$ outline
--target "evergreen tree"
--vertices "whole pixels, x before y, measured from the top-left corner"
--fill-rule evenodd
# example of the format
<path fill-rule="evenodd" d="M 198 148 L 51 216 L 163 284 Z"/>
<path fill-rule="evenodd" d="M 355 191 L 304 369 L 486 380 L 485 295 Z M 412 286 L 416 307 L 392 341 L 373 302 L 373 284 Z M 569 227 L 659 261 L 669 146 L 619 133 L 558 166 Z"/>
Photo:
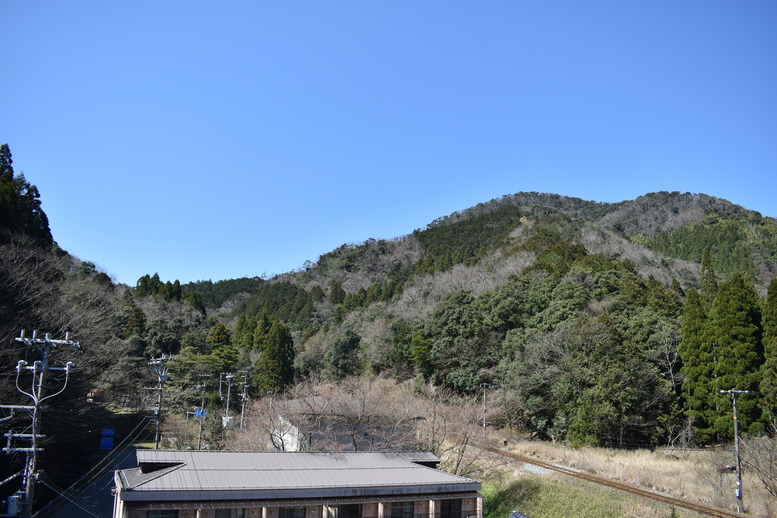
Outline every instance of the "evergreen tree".
<path fill-rule="evenodd" d="M 268 392 L 280 392 L 293 381 L 293 373 L 294 353 L 293 340 L 289 329 L 278 320 L 274 320 L 266 336 L 262 353 L 255 366 L 254 380 L 258 394 L 264 394 Z"/>
<path fill-rule="evenodd" d="M 12 156 L 8 144 L 0 145 L 0 182 L 4 185 L 8 184 L 14 179 L 14 173 L 12 165 Z"/>
<path fill-rule="evenodd" d="M 273 323 L 267 311 L 263 310 L 256 321 L 253 333 L 253 348 L 260 351 L 264 348 L 267 335 L 269 332 Z"/>
<path fill-rule="evenodd" d="M 340 379 L 350 375 L 357 374 L 360 367 L 360 361 L 358 353 L 361 337 L 351 329 L 347 328 L 341 336 L 336 339 L 327 352 L 324 358 L 325 368 L 330 377 L 336 379 Z"/>
<path fill-rule="evenodd" d="M 166 301 L 177 301 L 181 300 L 182 296 L 182 292 L 180 282 L 181 281 L 177 280 L 172 283 L 168 281 L 163 286 L 161 290 L 163 296 Z"/>
<path fill-rule="evenodd" d="M 345 300 L 346 293 L 342 286 L 341 282 L 334 280 L 330 283 L 330 289 L 328 297 L 330 303 L 334 305 L 340 304 Z"/>
<path fill-rule="evenodd" d="M 418 374 L 422 376 L 424 380 L 428 380 L 432 373 L 433 368 L 431 359 L 432 343 L 430 339 L 426 337 L 423 329 L 418 329 L 413 336 L 411 342 L 411 353 L 410 358 Z"/>
<path fill-rule="evenodd" d="M 164 289 L 164 285 L 161 281 L 158 273 L 155 273 L 153 276 L 145 275 L 138 279 L 135 289 L 135 294 L 140 297 L 155 295 L 159 293 Z"/>
<path fill-rule="evenodd" d="M 206 315 L 206 309 L 203 302 L 201 293 L 198 291 L 194 291 L 186 294 L 185 300 L 190 306 L 200 312 L 203 316 Z"/>
<path fill-rule="evenodd" d="M 211 329 L 207 337 L 208 341 L 212 345 L 214 350 L 220 348 L 226 347 L 231 345 L 231 335 L 229 329 L 222 323 L 218 321 Z"/>
<path fill-rule="evenodd" d="M 712 394 L 718 416 L 715 422 L 715 430 L 720 438 L 733 439 L 733 423 L 728 412 L 722 411 L 730 405 L 727 399 L 719 390 L 735 389 L 756 392 L 761 378 L 760 370 L 763 363 L 763 351 L 761 341 L 761 317 L 759 301 L 755 287 L 750 279 L 739 273 L 735 273 L 730 281 L 720 285 L 710 315 L 711 330 L 714 338 L 715 376 Z M 738 402 L 738 413 L 742 430 L 758 431 L 757 425 L 760 415 L 756 397 L 743 397 Z"/>
<path fill-rule="evenodd" d="M 32 237 L 36 243 L 42 246 L 50 246 L 53 242 L 48 220 L 46 215 L 41 208 L 40 195 L 37 187 L 28 183 L 23 174 L 15 175 L 12 166 L 12 156 L 8 145 L 3 143 L 0 147 L 0 242 L 7 240 L 10 234 L 22 233 Z"/>
<path fill-rule="evenodd" d="M 650 430 L 654 427 L 659 408 L 656 402 L 665 396 L 657 385 L 657 377 L 641 360 L 638 350 L 617 328 L 609 315 L 604 313 L 593 319 L 583 317 L 578 320 L 568 337 L 569 359 L 572 366 L 570 384 L 578 391 L 567 410 L 571 413 L 567 438 L 572 444 L 609 445 L 645 444 L 650 438 Z"/>
<path fill-rule="evenodd" d="M 250 348 L 253 343 L 253 329 L 248 328 L 248 320 L 245 313 L 243 311 L 238 317 L 233 335 L 233 342 L 236 347 L 243 348 Z"/>
<path fill-rule="evenodd" d="M 233 369 L 236 365 L 238 357 L 238 353 L 236 349 L 232 344 L 230 330 L 222 323 L 218 321 L 211 329 L 206 340 L 212 345 L 212 354 L 222 362 L 222 369 L 229 371 Z"/>
<path fill-rule="evenodd" d="M 673 278 L 671 284 L 670 289 L 675 293 L 681 298 L 685 296 L 685 293 L 679 281 L 675 278 Z"/>
<path fill-rule="evenodd" d="M 134 335 L 141 335 L 145 332 L 146 326 L 146 318 L 145 314 L 141 308 L 137 306 L 131 306 L 128 310 L 127 318 L 122 328 L 122 338 L 128 338 Z"/>
<path fill-rule="evenodd" d="M 763 400 L 764 417 L 773 422 L 777 420 L 777 277 L 773 277 L 770 283 L 766 299 L 764 300 L 762 320 L 763 334 L 762 340 L 764 351 L 765 361 L 762 380 L 760 385 L 760 389 Z"/>
<path fill-rule="evenodd" d="M 400 378 L 407 374 L 411 367 L 410 360 L 412 345 L 411 346 L 413 332 L 411 327 L 403 320 L 399 319 L 394 321 L 391 326 L 391 343 L 392 345 L 388 359 L 388 363 L 393 370 L 395 375 Z"/>
<path fill-rule="evenodd" d="M 714 362 L 712 344 L 709 340 L 707 316 L 701 296 L 695 289 L 689 289 L 687 295 L 687 300 L 681 322 L 681 332 L 680 353 L 683 364 L 681 371 L 684 380 L 683 384 L 686 412 L 692 420 L 697 439 L 706 443 L 712 436 L 712 424 L 716 416 L 710 408 L 709 403 L 710 396 L 713 390 Z"/>
<path fill-rule="evenodd" d="M 700 293 L 705 312 L 709 312 L 717 293 L 718 285 L 716 274 L 711 261 L 709 250 L 705 249 L 702 256 L 700 281 L 701 287 Z"/>

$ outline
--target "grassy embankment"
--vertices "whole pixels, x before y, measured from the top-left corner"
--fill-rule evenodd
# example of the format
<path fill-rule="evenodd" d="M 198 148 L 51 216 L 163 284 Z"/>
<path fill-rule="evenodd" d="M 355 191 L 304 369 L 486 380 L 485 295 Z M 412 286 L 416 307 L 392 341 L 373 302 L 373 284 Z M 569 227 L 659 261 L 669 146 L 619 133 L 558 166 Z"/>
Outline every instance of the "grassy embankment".
<path fill-rule="evenodd" d="M 543 442 L 523 441 L 509 447 L 510 451 L 547 462 L 564 465 L 651 491 L 697 503 L 734 511 L 736 507 L 735 494 L 735 474 L 718 472 L 718 466 L 733 464 L 732 452 L 727 450 L 686 451 L 648 450 L 613 450 L 602 448 L 583 448 L 575 449 Z M 699 516 L 692 513 L 573 479 L 567 476 L 529 468 L 519 463 L 509 463 L 488 472 L 485 477 L 483 493 L 486 518 L 506 518 L 513 509 L 534 518 L 553 517 L 646 517 Z M 749 516 L 762 518 L 777 516 L 777 501 L 763 487 L 758 479 L 746 471 L 743 480 L 745 506 Z"/>
<path fill-rule="evenodd" d="M 653 517 L 664 518 L 697 516 L 672 508 L 665 504 L 655 503 L 572 479 L 557 475 L 526 475 L 510 480 L 492 478 L 485 482 L 483 487 L 484 503 L 484 518 L 507 518 L 514 509 L 532 518 L 592 518 Z"/>

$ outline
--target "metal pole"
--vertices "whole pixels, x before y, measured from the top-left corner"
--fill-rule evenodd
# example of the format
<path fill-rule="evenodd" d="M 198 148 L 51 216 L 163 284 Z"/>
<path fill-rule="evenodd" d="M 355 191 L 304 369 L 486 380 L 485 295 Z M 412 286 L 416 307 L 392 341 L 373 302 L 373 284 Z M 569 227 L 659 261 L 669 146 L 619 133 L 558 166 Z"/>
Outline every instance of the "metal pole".
<path fill-rule="evenodd" d="M 205 391 L 206 389 L 203 383 L 200 388 L 202 391 L 201 407 L 200 408 L 199 421 L 198 444 L 197 449 L 201 450 L 203 424 L 205 412 L 204 410 L 205 396 Z"/>
<path fill-rule="evenodd" d="M 483 423 L 482 425 L 484 429 L 486 426 L 486 388 L 490 386 L 490 384 L 486 383 L 481 383 L 480 385 L 483 389 Z"/>
<path fill-rule="evenodd" d="M 231 390 L 232 382 L 234 378 L 233 374 L 230 373 L 226 375 L 227 385 L 228 387 L 226 403 L 226 416 L 229 417 L 230 415 L 230 402 Z"/>
<path fill-rule="evenodd" d="M 737 411 L 736 400 L 737 394 L 749 394 L 751 391 L 743 390 L 721 390 L 720 393 L 723 394 L 729 393 L 732 397 L 734 423 L 735 445 L 736 458 L 737 480 L 736 496 L 737 498 L 737 512 L 742 513 L 744 512 L 741 470 L 741 461 L 740 450 L 739 429 Z"/>
<path fill-rule="evenodd" d="M 15 448 L 10 446 L 11 436 L 7 434 L 9 438 L 9 446 L 7 452 L 23 451 L 27 453 L 23 473 L 24 496 L 19 512 L 21 517 L 26 518 L 31 517 L 35 486 L 38 476 L 37 470 L 38 452 L 43 450 L 38 441 L 44 437 L 40 434 L 41 426 L 41 409 L 43 401 L 64 391 L 67 385 L 71 368 L 76 365 L 69 361 L 64 368 L 49 366 L 49 359 L 52 348 L 56 348 L 60 345 L 70 345 L 81 350 L 80 344 L 70 339 L 70 332 L 66 332 L 65 340 L 53 340 L 51 334 L 45 333 L 43 339 L 38 338 L 37 330 L 33 330 L 31 339 L 27 338 L 23 329 L 20 336 L 13 340 L 24 343 L 27 347 L 34 346 L 40 350 L 42 359 L 34 362 L 32 366 L 28 366 L 26 361 L 19 361 L 16 368 L 17 374 L 17 389 L 33 400 L 31 434 L 17 435 L 30 439 L 30 449 Z M 60 391 L 46 397 L 46 375 L 50 370 L 65 371 L 65 378 L 64 385 Z M 23 391 L 18 384 L 20 375 L 24 369 L 32 372 L 32 384 L 29 392 Z"/>
<path fill-rule="evenodd" d="M 736 395 L 732 393 L 733 410 L 734 420 L 735 445 L 736 455 L 737 481 L 737 489 L 736 493 L 738 502 L 737 509 L 737 513 L 742 513 L 744 508 L 743 503 L 741 468 L 740 443 L 739 438 L 739 428 L 736 403 Z"/>
<path fill-rule="evenodd" d="M 163 385 L 168 379 L 166 362 L 172 360 L 174 356 L 168 356 L 164 354 L 159 359 L 153 358 L 149 361 L 150 368 L 158 377 L 158 388 L 159 392 L 158 397 L 156 415 L 155 445 L 155 449 L 159 450 L 159 445 L 161 441 L 161 416 L 163 401 Z"/>
<path fill-rule="evenodd" d="M 247 369 L 243 371 L 244 376 L 243 383 L 243 388 L 241 406 L 241 410 L 240 429 L 242 429 L 244 425 L 245 408 L 247 395 L 248 377 L 248 371 Z"/>
<path fill-rule="evenodd" d="M 40 432 L 40 402 L 45 396 L 45 376 L 48 369 L 50 346 L 47 342 L 43 347 L 42 359 L 41 363 L 35 362 L 34 367 L 36 368 L 40 367 L 40 372 L 38 376 L 36 398 L 33 413 L 31 454 L 28 458 L 27 468 L 25 473 L 26 481 L 25 493 L 24 516 L 31 516 L 35 485 L 37 477 L 36 471 L 38 451 L 38 439 Z M 47 333 L 44 338 L 50 341 L 51 335 Z"/>
<path fill-rule="evenodd" d="M 205 411 L 204 406 L 207 386 L 203 379 L 210 377 L 210 374 L 199 374 L 200 382 L 199 388 L 202 392 L 201 405 L 200 410 L 199 421 L 198 444 L 197 449 L 201 450 L 202 439 L 203 423 L 205 416 Z"/>
<path fill-rule="evenodd" d="M 158 450 L 161 439 L 161 416 L 163 400 L 163 385 L 161 379 L 159 381 L 157 406 L 156 415 L 155 442 L 155 450 Z"/>
<path fill-rule="evenodd" d="M 202 437 L 203 421 L 204 417 L 203 416 L 203 412 L 201 409 L 199 421 L 198 442 L 197 450 L 201 450 Z"/>

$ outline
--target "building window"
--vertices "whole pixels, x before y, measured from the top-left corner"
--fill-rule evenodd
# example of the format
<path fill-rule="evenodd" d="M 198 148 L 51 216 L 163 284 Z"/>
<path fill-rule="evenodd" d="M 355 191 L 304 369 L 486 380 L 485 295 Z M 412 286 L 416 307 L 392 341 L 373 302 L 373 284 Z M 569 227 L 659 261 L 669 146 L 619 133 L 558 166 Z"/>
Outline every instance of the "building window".
<path fill-rule="evenodd" d="M 328 508 L 327 518 L 361 518 L 362 515 L 361 510 L 361 504 L 351 504 L 347 505 L 332 506 Z"/>
<path fill-rule="evenodd" d="M 245 509 L 219 509 L 215 511 L 215 518 L 244 518 L 245 514 Z"/>
<path fill-rule="evenodd" d="M 391 518 L 412 518 L 414 514 L 414 502 L 391 502 Z"/>
<path fill-rule="evenodd" d="M 441 518 L 461 518 L 462 514 L 461 512 L 462 504 L 461 499 L 453 499 L 451 500 L 442 500 L 441 505 Z"/>
<path fill-rule="evenodd" d="M 146 518 L 179 518 L 179 510 L 149 510 L 146 514 Z"/>
<path fill-rule="evenodd" d="M 279 507 L 279 518 L 305 518 L 306 507 Z"/>

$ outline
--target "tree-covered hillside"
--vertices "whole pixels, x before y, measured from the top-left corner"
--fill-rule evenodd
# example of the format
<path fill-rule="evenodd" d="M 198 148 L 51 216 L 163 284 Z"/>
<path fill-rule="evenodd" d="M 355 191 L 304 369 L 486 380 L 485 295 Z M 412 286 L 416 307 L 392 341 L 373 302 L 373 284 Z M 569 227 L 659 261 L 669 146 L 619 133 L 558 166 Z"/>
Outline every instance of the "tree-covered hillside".
<path fill-rule="evenodd" d="M 683 363 L 693 359 L 681 342 L 691 340 L 680 332 L 688 290 L 701 289 L 701 256 L 706 251 L 709 271 L 725 283 L 736 281 L 750 287 L 759 313 L 769 306 L 760 300 L 774 275 L 775 221 L 709 196 L 659 192 L 632 201 L 609 205 L 553 195 L 530 193 L 504 197 L 440 219 L 402 238 L 342 246 L 302 270 L 273 279 L 238 306 L 227 321 L 253 322 L 260 314 L 272 315 L 291 327 L 295 342 L 295 379 L 383 374 L 448 387 L 462 394 L 475 394 L 484 382 L 500 391 L 504 422 L 545 436 L 583 443 L 627 445 L 666 442 L 690 437 L 695 423 L 698 441 L 726 439 L 732 433 L 721 428 L 711 435 L 704 432 L 687 392 L 694 374 Z M 767 356 L 757 352 L 750 365 L 728 381 L 758 385 Z M 755 405 L 749 424 L 755 432 L 766 428 L 769 418 L 764 401 Z M 709 322 L 707 332 L 715 336 L 731 333 L 730 321 Z M 768 349 L 759 337 L 756 352 Z M 710 400 L 706 405 L 719 410 L 720 402 Z"/>
<path fill-rule="evenodd" d="M 436 220 L 400 238 L 343 245 L 297 271 L 274 277 L 183 284 L 148 273 L 133 286 L 118 285 L 89 263 L 70 256 L 45 237 L 45 216 L 39 209 L 37 190 L 13 175 L 9 151 L 4 146 L 2 210 L 16 215 L 4 221 L 0 268 L 2 283 L 0 332 L 7 366 L 35 351 L 20 351 L 12 340 L 21 325 L 59 334 L 69 329 L 86 345 L 78 358 L 79 380 L 58 403 L 92 411 L 82 400 L 90 388 L 99 390 L 105 408 L 145 409 L 144 389 L 156 384 L 147 366 L 151 357 L 172 356 L 165 400 L 172 410 L 182 414 L 203 403 L 215 410 L 226 403 L 219 379 L 244 380 L 246 395 L 280 394 L 302 380 L 387 376 L 422 386 L 434 385 L 470 397 L 487 388 L 500 411 L 492 422 L 575 444 L 628 446 L 692 440 L 710 442 L 731 438 L 726 404 L 709 394 L 727 388 L 747 388 L 754 393 L 743 407 L 743 427 L 754 433 L 767 430 L 775 418 L 776 336 L 774 318 L 777 221 L 708 195 L 656 192 L 631 201 L 610 204 L 540 193 L 511 194 Z M 19 401 L 11 375 L 2 379 L 4 401 Z M 65 362 L 71 355 L 62 350 L 54 361 Z M 241 405 L 235 388 L 231 405 Z"/>

